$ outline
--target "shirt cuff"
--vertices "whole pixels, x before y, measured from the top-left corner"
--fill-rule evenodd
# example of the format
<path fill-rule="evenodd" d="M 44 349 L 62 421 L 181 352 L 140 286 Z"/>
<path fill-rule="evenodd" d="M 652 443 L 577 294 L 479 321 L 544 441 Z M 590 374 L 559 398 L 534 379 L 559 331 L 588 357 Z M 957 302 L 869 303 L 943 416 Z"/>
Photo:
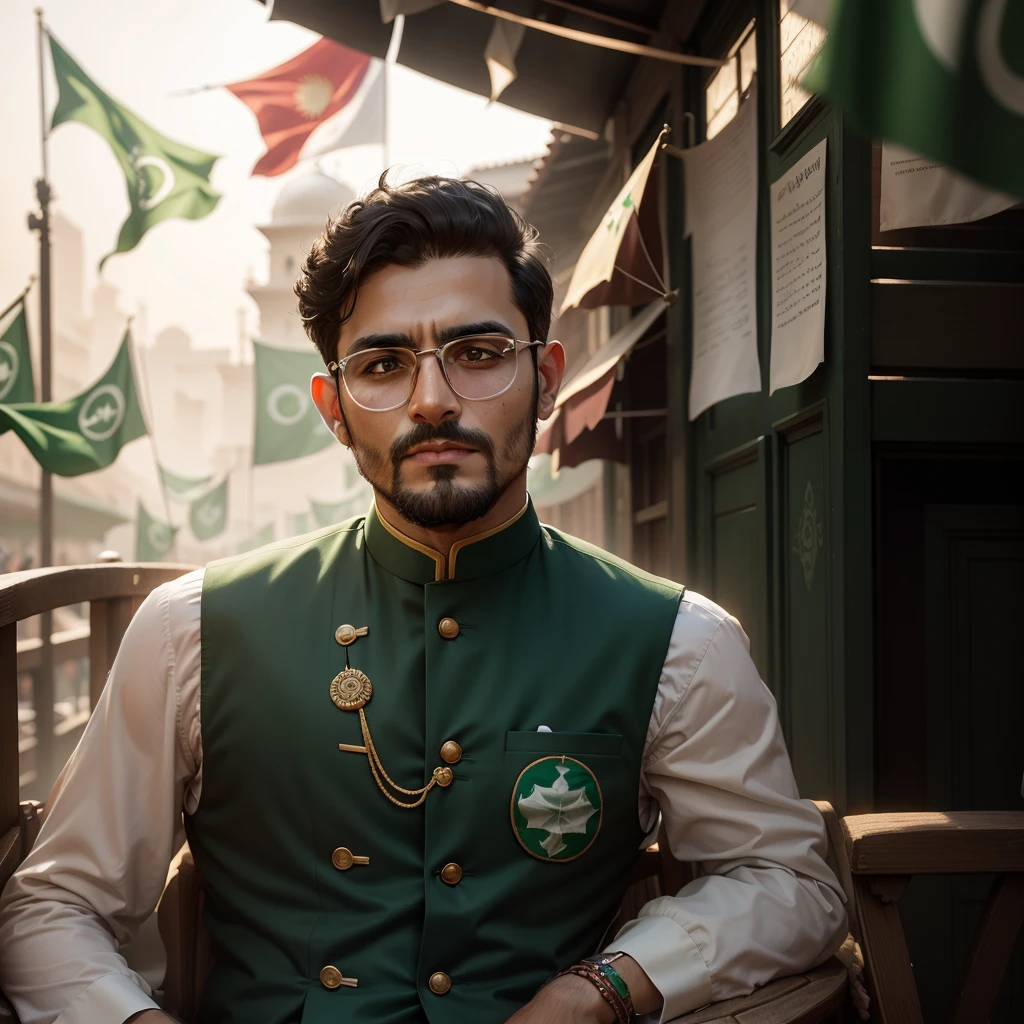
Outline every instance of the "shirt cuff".
<path fill-rule="evenodd" d="M 660 1017 L 651 1016 L 650 1020 L 669 1021 L 711 1002 L 712 983 L 710 973 L 696 943 L 683 927 L 673 920 L 663 916 L 650 916 L 628 922 L 612 943 L 607 946 L 606 952 L 619 951 L 629 955 L 640 965 L 664 999 Z"/>
<path fill-rule="evenodd" d="M 55 1020 L 53 1024 L 121 1024 L 134 1014 L 150 1009 L 159 1009 L 158 1004 L 128 976 L 121 974 L 111 974 L 99 978 L 81 992 Z"/>

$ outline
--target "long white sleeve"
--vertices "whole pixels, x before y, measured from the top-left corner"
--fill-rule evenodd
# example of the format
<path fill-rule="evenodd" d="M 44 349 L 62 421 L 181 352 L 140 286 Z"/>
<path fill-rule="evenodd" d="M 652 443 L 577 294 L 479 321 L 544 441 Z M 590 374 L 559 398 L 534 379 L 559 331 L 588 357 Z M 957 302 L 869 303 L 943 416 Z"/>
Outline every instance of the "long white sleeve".
<path fill-rule="evenodd" d="M 747 639 L 736 620 L 699 595 L 685 595 L 666 659 L 645 752 L 642 783 L 661 809 L 670 846 L 677 860 L 700 863 L 704 874 L 673 896 L 660 897 L 644 905 L 637 920 L 627 923 L 607 949 L 628 952 L 642 966 L 665 1000 L 661 1020 L 668 1020 L 708 1003 L 745 994 L 775 978 L 802 971 L 828 958 L 848 934 L 842 889 L 825 862 L 827 843 L 824 821 L 812 803 L 800 800 L 771 693 L 765 688 L 749 655 Z"/>
<path fill-rule="evenodd" d="M 199 604 L 203 575 L 199 571 L 156 590 L 147 598 L 127 630 L 106 686 L 67 769 L 33 850 L 6 887 L 0 909 L 0 984 L 24 1024 L 119 1024 L 132 1014 L 155 1005 L 146 982 L 129 969 L 118 950 L 153 910 L 162 891 L 182 810 L 198 793 Z"/>

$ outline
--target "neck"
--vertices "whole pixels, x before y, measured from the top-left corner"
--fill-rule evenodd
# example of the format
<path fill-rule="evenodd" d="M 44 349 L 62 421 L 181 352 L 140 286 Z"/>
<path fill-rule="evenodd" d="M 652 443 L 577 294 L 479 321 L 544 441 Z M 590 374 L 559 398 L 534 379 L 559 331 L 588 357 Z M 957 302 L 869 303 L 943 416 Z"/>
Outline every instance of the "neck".
<path fill-rule="evenodd" d="M 527 500 L 526 469 L 513 481 L 485 516 L 460 526 L 428 528 L 413 524 L 403 517 L 391 503 L 378 492 L 375 496 L 378 513 L 391 527 L 410 539 L 428 547 L 447 557 L 456 543 L 497 528 L 510 520 L 521 511 Z"/>

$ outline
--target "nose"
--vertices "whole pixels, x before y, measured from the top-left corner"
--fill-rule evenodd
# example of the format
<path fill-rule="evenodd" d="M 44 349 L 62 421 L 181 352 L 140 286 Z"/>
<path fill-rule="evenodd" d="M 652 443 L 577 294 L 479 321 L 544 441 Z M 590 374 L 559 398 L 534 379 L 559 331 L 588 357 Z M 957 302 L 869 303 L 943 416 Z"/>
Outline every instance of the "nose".
<path fill-rule="evenodd" d="M 425 355 L 418 360 L 418 368 L 408 406 L 408 414 L 416 423 L 428 423 L 434 426 L 451 419 L 457 419 L 461 414 L 461 405 L 458 397 L 451 388 L 444 374 L 440 360 L 437 355 Z"/>

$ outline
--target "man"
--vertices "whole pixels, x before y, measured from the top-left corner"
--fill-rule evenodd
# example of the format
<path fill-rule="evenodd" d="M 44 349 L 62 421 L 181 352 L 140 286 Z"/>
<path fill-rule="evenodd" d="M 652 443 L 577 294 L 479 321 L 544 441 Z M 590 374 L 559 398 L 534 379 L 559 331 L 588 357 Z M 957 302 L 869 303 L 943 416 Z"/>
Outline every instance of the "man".
<path fill-rule="evenodd" d="M 823 961 L 840 945 L 847 927 L 839 885 L 824 863 L 825 829 L 816 808 L 798 798 L 772 698 L 757 676 L 738 622 L 711 602 L 538 523 L 525 488 L 538 419 L 550 416 L 565 367 L 563 349 L 547 339 L 553 291 L 534 233 L 497 196 L 472 183 L 428 177 L 392 188 L 384 184 L 345 211 L 315 243 L 297 287 L 300 313 L 329 370 L 312 381 L 313 400 L 376 492 L 367 516 L 210 566 L 155 591 L 138 612 L 33 851 L 8 888 L 0 921 L 3 986 L 26 1024 L 167 1020 L 117 952 L 157 902 L 181 813 L 206 893 L 205 919 L 216 963 L 204 989 L 201 1022 L 432 1024 L 595 1024 L 650 1013 L 663 1020 Z M 606 936 L 639 851 L 656 828 L 660 809 L 675 857 L 703 864 L 703 876 Z"/>

